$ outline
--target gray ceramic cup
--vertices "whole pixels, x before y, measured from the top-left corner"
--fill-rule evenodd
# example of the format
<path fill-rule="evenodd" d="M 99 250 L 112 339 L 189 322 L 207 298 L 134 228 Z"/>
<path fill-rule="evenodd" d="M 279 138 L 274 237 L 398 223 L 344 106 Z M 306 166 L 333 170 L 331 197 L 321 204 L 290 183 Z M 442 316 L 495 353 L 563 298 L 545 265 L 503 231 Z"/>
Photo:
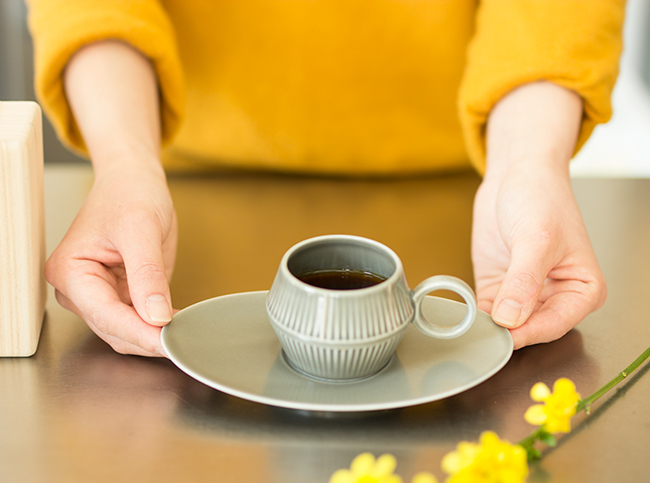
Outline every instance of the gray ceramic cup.
<path fill-rule="evenodd" d="M 374 375 L 387 365 L 411 322 L 425 335 L 441 339 L 450 339 L 458 337 L 467 331 L 474 322 L 477 312 L 476 299 L 473 291 L 465 282 L 455 277 L 440 275 L 427 278 L 413 290 L 409 290 L 401 261 L 394 251 L 377 241 L 351 235 L 328 235 L 305 240 L 290 248 L 283 257 L 267 299 L 266 307 L 269 320 L 279 339 L 288 363 L 295 369 L 309 376 L 319 379 L 342 382 L 359 380 Z M 420 309 L 423 298 L 435 290 L 448 290 L 459 294 L 468 306 L 464 318 L 452 326 L 439 326 L 423 317 Z M 307 274 L 332 271 L 369 274 L 380 281 L 371 286 L 350 289 L 324 288 L 307 282 Z"/>

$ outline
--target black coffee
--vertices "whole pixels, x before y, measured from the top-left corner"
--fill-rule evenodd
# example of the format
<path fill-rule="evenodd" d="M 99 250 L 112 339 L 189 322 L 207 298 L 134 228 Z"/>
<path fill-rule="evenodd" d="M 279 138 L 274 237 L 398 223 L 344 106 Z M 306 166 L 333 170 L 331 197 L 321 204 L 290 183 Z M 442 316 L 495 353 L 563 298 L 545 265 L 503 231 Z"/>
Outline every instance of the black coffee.
<path fill-rule="evenodd" d="M 380 283 L 387 278 L 371 272 L 359 270 L 343 269 L 323 269 L 304 273 L 298 276 L 299 279 L 308 284 L 321 288 L 337 290 L 346 290 L 359 289 L 372 286 Z"/>

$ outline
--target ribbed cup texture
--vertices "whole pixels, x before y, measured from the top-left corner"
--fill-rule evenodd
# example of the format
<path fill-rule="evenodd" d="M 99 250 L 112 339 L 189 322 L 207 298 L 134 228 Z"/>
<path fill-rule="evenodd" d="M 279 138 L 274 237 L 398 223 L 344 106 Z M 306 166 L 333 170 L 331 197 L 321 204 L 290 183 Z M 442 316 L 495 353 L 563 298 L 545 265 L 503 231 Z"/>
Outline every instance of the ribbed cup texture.
<path fill-rule="evenodd" d="M 414 308 L 404 276 L 391 283 L 387 281 L 366 289 L 338 291 L 317 289 L 301 286 L 286 279 L 279 270 L 267 300 L 267 312 L 272 325 L 290 362 L 298 369 L 306 373 L 320 378 L 337 380 L 362 378 L 374 374 L 386 364 L 394 352 L 414 314 Z"/>

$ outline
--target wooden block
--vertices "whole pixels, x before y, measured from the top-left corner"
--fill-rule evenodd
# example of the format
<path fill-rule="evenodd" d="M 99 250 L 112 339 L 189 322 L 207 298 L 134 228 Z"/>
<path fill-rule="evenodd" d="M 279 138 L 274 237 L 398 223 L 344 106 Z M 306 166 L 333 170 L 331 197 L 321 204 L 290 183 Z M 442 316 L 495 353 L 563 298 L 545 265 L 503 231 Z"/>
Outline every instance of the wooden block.
<path fill-rule="evenodd" d="M 45 256 L 45 225 L 43 175 L 42 114 L 39 106 L 33 102 L 0 102 L 0 357 L 13 356 L 32 356 L 36 351 L 43 321 L 47 291 L 44 274 Z"/>

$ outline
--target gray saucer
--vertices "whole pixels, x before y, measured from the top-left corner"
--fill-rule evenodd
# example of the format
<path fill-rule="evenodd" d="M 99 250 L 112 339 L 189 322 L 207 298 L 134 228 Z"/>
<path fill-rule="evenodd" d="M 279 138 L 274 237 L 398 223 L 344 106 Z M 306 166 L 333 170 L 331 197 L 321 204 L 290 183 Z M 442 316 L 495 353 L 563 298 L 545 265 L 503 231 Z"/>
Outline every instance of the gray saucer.
<path fill-rule="evenodd" d="M 286 361 L 277 338 L 267 318 L 265 307 L 267 291 L 227 295 L 203 301 L 178 312 L 162 332 L 162 343 L 171 360 L 183 371 L 204 384 L 234 396 L 268 405 L 302 410 L 344 412 L 374 411 L 417 405 L 445 398 L 457 394 L 483 382 L 501 369 L 510 358 L 513 348 L 511 336 L 507 330 L 496 325 L 486 313 L 480 311 L 472 328 L 461 337 L 451 340 L 431 339 L 410 326 L 389 364 L 375 376 L 353 383 L 337 383 L 315 380 L 294 370 Z M 463 316 L 466 307 L 459 302 L 428 296 L 423 303 L 423 314 L 442 325 L 447 321 L 451 325 Z"/>

